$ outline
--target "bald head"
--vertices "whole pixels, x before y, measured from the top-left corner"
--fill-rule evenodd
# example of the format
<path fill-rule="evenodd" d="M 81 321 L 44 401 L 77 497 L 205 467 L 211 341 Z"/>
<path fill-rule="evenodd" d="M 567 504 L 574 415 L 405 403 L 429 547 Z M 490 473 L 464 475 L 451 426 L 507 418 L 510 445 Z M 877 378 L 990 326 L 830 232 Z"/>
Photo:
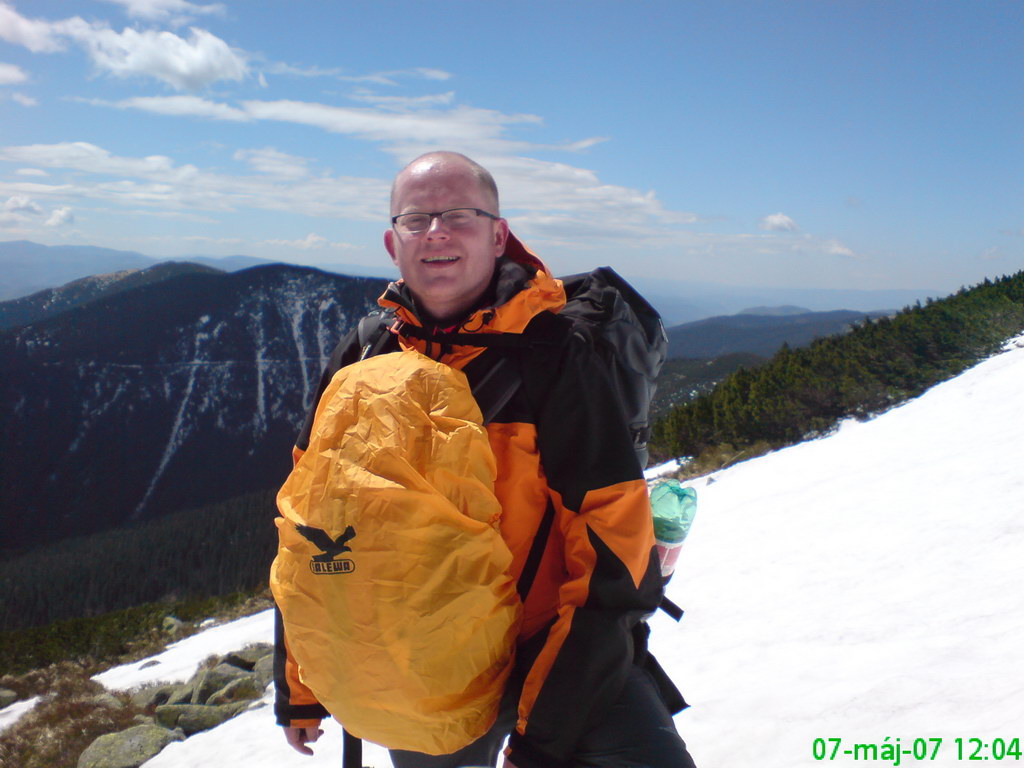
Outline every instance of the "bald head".
<path fill-rule="evenodd" d="M 449 151 L 435 151 L 419 156 L 404 167 L 395 178 L 391 191 L 391 216 L 402 212 L 397 209 L 398 190 L 405 180 L 414 179 L 426 183 L 432 178 L 450 177 L 454 175 L 466 175 L 474 179 L 475 183 L 488 201 L 493 202 L 488 211 L 500 216 L 498 191 L 493 176 L 482 166 L 463 154 Z"/>

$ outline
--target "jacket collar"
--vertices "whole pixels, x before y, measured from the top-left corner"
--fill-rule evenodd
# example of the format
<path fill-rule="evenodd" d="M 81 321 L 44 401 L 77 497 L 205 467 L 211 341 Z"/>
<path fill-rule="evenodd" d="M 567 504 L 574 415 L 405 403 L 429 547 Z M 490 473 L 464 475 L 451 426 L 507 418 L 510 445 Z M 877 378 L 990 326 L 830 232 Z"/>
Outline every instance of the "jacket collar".
<path fill-rule="evenodd" d="M 520 333 L 535 316 L 544 311 L 558 312 L 565 306 L 566 296 L 561 280 L 554 278 L 545 264 L 510 231 L 503 255 L 499 258 L 489 300 L 447 331 L 462 333 Z M 417 315 L 415 305 L 404 281 L 400 280 L 390 284 L 378 302 L 384 308 L 394 310 L 398 321 L 396 328 L 402 347 L 426 353 L 428 342 L 401 335 L 401 324 L 407 323 L 421 327 L 425 325 Z M 483 348 L 455 346 L 444 355 L 446 364 L 460 367 L 481 352 Z"/>

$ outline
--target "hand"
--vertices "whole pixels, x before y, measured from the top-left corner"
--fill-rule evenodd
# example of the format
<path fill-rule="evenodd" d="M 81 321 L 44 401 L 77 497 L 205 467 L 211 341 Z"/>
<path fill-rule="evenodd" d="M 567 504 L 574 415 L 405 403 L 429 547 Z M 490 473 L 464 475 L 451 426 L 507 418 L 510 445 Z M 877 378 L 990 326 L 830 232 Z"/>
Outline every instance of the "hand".
<path fill-rule="evenodd" d="M 315 743 L 324 731 L 316 727 L 305 727 L 301 728 L 291 727 L 285 727 L 284 730 L 286 739 L 289 745 L 293 747 L 298 752 L 305 755 L 314 755 L 313 750 L 305 745 L 311 743 Z"/>

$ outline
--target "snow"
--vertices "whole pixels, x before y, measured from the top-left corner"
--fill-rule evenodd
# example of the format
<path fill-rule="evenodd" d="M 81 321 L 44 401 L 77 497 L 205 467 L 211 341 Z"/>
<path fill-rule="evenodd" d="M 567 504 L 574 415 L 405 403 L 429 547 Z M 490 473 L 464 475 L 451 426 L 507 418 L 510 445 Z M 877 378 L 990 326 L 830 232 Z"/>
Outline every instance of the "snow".
<path fill-rule="evenodd" d="M 201 662 L 212 655 L 222 655 L 230 651 L 239 650 L 249 643 L 273 643 L 273 616 L 271 611 L 265 611 L 236 621 L 215 626 L 170 645 L 161 653 L 148 659 L 113 668 L 94 677 L 107 688 L 126 690 L 130 688 L 159 683 L 178 683 L 187 681 L 194 673 Z"/>
<path fill-rule="evenodd" d="M 645 469 L 644 475 L 647 480 L 654 480 L 665 475 L 670 474 L 678 470 L 683 462 L 677 458 Z"/>
<path fill-rule="evenodd" d="M 679 625 L 660 613 L 652 619 L 652 649 L 693 706 L 675 719 L 699 767 L 810 768 L 823 762 L 848 766 L 867 757 L 842 753 L 856 744 L 900 745 L 899 766 L 960 766 L 955 739 L 965 739 L 964 761 L 972 749 L 968 739 L 1024 738 L 1024 475 L 1020 470 L 1020 435 L 1024 429 L 1024 336 L 999 355 L 868 423 L 846 422 L 832 435 L 760 457 L 696 481 L 699 510 L 668 593 L 687 613 Z M 165 748 L 145 768 L 179 768 L 220 763 L 258 768 L 339 766 L 341 730 L 330 721 L 312 759 L 292 752 L 274 724 L 269 693 L 257 706 L 222 726 Z M 210 630 L 171 646 L 150 667 L 141 662 L 104 673 L 99 679 L 110 687 L 125 688 L 156 680 L 184 680 L 206 656 L 272 638 L 270 614 L 261 614 Z M 816 739 L 843 739 L 834 760 L 817 761 L 811 752 Z M 941 739 L 935 759 L 917 760 L 910 753 L 916 739 Z M 363 764 L 377 768 L 391 766 L 384 749 L 366 744 Z"/>
<path fill-rule="evenodd" d="M 20 717 L 33 708 L 40 698 L 37 696 L 23 701 L 18 701 L 0 710 L 0 734 L 16 722 Z"/>

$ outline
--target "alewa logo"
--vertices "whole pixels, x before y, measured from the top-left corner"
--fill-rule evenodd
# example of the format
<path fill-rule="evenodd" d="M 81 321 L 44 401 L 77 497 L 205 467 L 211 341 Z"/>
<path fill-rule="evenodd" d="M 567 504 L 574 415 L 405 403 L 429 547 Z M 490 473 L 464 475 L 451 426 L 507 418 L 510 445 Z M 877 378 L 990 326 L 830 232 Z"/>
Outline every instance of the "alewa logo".
<path fill-rule="evenodd" d="M 326 531 L 314 527 L 302 525 L 295 525 L 298 532 L 316 546 L 323 550 L 323 554 L 313 556 L 310 565 L 310 569 L 314 574 L 323 575 L 349 573 L 355 570 L 355 563 L 349 559 L 335 559 L 344 552 L 352 551 L 347 542 L 356 536 L 355 529 L 350 524 L 337 539 L 333 539 Z"/>

